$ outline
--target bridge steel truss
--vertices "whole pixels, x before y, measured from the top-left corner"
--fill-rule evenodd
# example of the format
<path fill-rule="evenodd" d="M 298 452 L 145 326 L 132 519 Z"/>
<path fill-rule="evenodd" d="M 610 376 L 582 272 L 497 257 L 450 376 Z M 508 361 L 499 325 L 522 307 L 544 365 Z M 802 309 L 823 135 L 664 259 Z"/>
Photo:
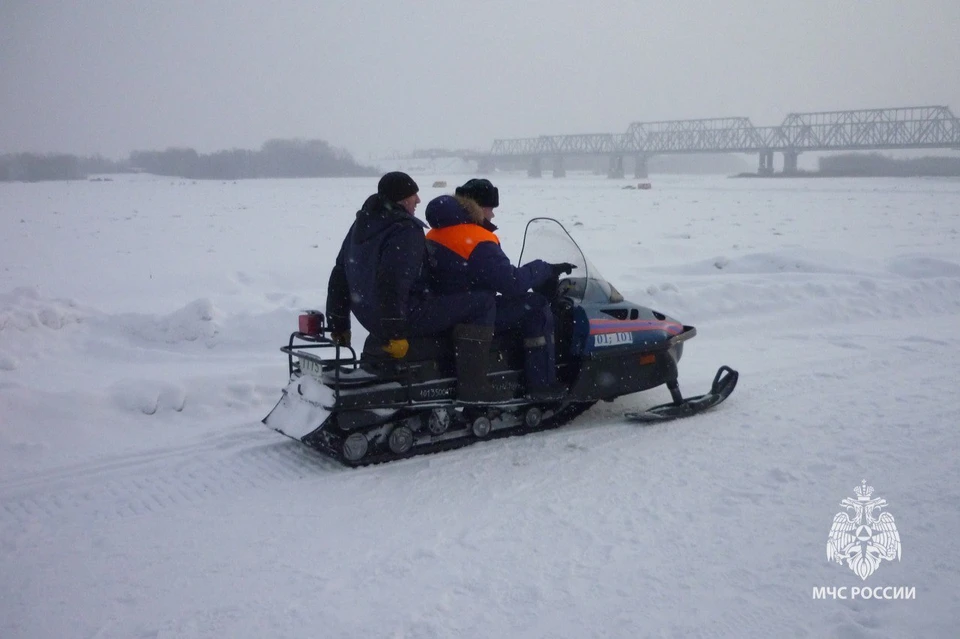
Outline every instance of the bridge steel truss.
<path fill-rule="evenodd" d="M 960 123 L 947 106 L 941 106 L 789 114 L 780 126 L 776 127 L 767 141 L 768 148 L 779 150 L 804 150 L 815 151 L 881 149 L 913 149 L 955 147 L 960 145 Z"/>
<path fill-rule="evenodd" d="M 552 156 L 556 164 L 554 174 L 562 174 L 562 160 L 564 156 L 598 155 L 611 157 L 611 176 L 622 171 L 623 156 L 633 155 L 638 160 L 638 176 L 645 175 L 646 158 L 652 155 L 694 153 L 760 153 L 760 173 L 772 173 L 774 152 L 784 153 L 784 171 L 796 171 L 797 154 L 806 151 L 841 151 L 895 149 L 960 148 L 960 121 L 946 105 L 896 108 L 800 113 L 790 113 L 779 126 L 757 127 L 746 117 L 715 118 L 631 123 L 625 134 L 604 134 L 550 135 L 516 139 L 496 139 L 485 157 L 489 162 L 501 157 L 531 160 L 531 175 L 539 175 L 541 160 Z"/>
<path fill-rule="evenodd" d="M 747 117 L 705 119 L 650 122 L 635 122 L 628 127 L 627 134 L 636 152 L 648 154 L 723 152 L 742 152 L 743 149 L 756 150 L 763 148 L 763 140 L 757 133 L 757 129 Z"/>
<path fill-rule="evenodd" d="M 494 141 L 489 154 L 495 156 L 527 157 L 563 154 L 568 155 L 607 155 L 611 153 L 623 153 L 632 151 L 627 136 L 619 134 L 604 134 L 550 135 L 533 138 L 505 139 L 498 139 Z"/>

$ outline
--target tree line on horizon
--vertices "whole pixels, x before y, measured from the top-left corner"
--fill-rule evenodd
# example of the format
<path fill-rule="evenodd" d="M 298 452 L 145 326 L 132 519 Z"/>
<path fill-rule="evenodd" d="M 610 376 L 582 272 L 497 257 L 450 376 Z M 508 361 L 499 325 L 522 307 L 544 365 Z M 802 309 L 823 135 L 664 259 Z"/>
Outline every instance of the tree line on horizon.
<path fill-rule="evenodd" d="M 124 160 L 110 160 L 98 155 L 87 157 L 59 153 L 47 154 L 21 153 L 0 156 L 0 181 L 32 181 L 85 179 L 90 175 L 98 174 L 142 172 L 165 176 L 195 179 L 232 179 L 371 176 L 379 174 L 378 169 L 361 165 L 344 149 L 333 147 L 324 140 L 273 139 L 264 143 L 259 150 L 231 149 L 202 155 L 191 148 L 171 148 L 161 151 L 134 151 Z"/>
<path fill-rule="evenodd" d="M 943 156 L 926 156 L 914 158 L 895 158 L 874 152 L 872 153 L 846 153 L 821 157 L 818 161 L 819 173 L 825 175 L 848 176 L 900 177 L 923 176 L 960 176 L 960 158 Z"/>

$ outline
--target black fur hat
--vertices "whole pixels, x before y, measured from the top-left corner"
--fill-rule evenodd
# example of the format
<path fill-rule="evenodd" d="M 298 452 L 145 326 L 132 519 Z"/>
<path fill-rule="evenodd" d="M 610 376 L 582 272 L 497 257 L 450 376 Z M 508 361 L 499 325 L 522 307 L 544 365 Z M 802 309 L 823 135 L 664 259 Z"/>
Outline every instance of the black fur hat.
<path fill-rule="evenodd" d="M 475 178 L 469 180 L 463 185 L 456 188 L 455 193 L 456 195 L 469 198 L 473 200 L 482 207 L 489 207 L 494 208 L 499 206 L 499 194 L 498 190 L 489 180 L 482 178 Z"/>

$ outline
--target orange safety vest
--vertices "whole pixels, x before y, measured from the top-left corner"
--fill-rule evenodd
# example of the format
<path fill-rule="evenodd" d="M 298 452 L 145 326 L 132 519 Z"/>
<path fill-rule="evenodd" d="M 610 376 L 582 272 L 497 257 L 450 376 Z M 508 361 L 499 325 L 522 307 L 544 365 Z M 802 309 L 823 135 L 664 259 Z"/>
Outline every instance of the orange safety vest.
<path fill-rule="evenodd" d="M 470 223 L 466 223 L 437 229 L 431 229 L 426 235 L 426 239 L 442 245 L 468 261 L 474 249 L 482 242 L 495 242 L 499 247 L 499 239 L 494 233 L 480 226 Z"/>

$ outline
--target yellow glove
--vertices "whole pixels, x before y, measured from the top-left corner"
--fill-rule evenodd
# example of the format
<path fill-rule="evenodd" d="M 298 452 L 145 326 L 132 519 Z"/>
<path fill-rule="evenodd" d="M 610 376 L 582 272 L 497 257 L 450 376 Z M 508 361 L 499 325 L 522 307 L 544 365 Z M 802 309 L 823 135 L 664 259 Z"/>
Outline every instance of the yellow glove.
<path fill-rule="evenodd" d="M 395 339 L 389 341 L 387 345 L 383 346 L 382 349 L 392 357 L 396 359 L 400 359 L 405 357 L 409 349 L 409 344 L 407 339 Z"/>

